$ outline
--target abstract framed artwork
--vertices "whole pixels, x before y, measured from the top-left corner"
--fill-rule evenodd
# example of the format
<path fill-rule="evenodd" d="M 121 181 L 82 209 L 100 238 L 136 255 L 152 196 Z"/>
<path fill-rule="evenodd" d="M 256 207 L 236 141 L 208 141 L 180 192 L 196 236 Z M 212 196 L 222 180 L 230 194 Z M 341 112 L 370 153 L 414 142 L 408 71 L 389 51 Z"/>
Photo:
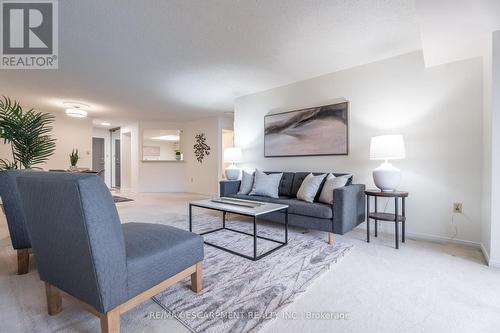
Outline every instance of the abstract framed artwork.
<path fill-rule="evenodd" d="M 264 119 L 264 157 L 305 156 L 336 155 L 348 155 L 348 102 L 340 103 L 268 115 Z"/>

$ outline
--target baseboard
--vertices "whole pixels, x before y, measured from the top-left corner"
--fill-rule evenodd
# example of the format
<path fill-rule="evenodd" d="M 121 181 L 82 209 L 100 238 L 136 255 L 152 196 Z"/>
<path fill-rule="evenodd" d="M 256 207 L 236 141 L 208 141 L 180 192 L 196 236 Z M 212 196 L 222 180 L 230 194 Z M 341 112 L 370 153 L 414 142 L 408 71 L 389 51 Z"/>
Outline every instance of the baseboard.
<path fill-rule="evenodd" d="M 489 267 L 496 268 L 500 268 L 500 262 L 496 261 L 494 261 L 490 260 L 488 263 Z"/>
<path fill-rule="evenodd" d="M 485 258 L 486 262 L 487 262 L 489 267 L 498 268 L 500 268 L 500 262 L 498 261 L 492 260 L 490 256 L 486 250 L 483 244 L 481 244 L 481 248 L 483 255 Z"/>
<path fill-rule="evenodd" d="M 463 245 L 477 248 L 481 248 L 482 244 L 475 242 L 472 241 L 455 238 L 440 236 L 422 233 L 406 232 L 407 237 L 421 240 L 425 240 L 437 242 L 447 243 L 451 243 Z"/>

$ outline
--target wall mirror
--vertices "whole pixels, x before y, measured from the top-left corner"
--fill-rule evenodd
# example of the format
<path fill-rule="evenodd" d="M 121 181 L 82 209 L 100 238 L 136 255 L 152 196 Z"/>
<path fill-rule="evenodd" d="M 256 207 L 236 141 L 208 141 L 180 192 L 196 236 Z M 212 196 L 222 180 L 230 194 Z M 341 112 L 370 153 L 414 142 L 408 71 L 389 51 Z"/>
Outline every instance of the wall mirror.
<path fill-rule="evenodd" d="M 182 130 L 170 130 L 147 129 L 143 130 L 142 145 L 142 161 L 183 161 L 183 155 L 181 150 Z"/>

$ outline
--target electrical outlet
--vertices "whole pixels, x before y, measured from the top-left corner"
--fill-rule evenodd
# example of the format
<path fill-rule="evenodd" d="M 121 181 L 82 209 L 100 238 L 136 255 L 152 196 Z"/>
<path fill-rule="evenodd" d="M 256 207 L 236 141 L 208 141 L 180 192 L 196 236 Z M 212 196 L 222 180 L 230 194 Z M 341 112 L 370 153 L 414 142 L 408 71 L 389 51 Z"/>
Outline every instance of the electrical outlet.
<path fill-rule="evenodd" d="M 453 211 L 454 213 L 458 213 L 461 214 L 462 212 L 462 203 L 460 202 L 456 202 L 454 203 L 453 204 Z"/>

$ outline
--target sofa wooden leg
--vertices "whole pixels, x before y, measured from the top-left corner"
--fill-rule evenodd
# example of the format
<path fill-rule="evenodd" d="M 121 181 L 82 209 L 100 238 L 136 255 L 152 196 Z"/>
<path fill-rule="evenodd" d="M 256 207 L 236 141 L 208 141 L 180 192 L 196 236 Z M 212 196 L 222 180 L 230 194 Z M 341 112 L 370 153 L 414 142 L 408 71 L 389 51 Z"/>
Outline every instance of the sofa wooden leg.
<path fill-rule="evenodd" d="M 52 316 L 57 314 L 61 312 L 62 308 L 62 296 L 57 289 L 52 286 L 48 283 L 45 282 L 46 296 L 47 300 L 47 304 L 48 314 Z"/>
<path fill-rule="evenodd" d="M 196 272 L 191 275 L 191 290 L 197 293 L 201 292 L 201 291 L 203 287 L 203 262 L 201 261 L 196 264 Z"/>
<path fill-rule="evenodd" d="M 334 240 L 333 238 L 333 234 L 332 232 L 328 232 L 328 245 L 333 245 Z"/>
<path fill-rule="evenodd" d="M 29 271 L 29 249 L 19 249 L 18 248 L 17 253 L 18 274 L 19 275 L 27 274 Z"/>
<path fill-rule="evenodd" d="M 101 328 L 101 332 L 104 333 L 120 333 L 120 313 L 118 309 L 114 309 L 104 314 L 100 315 Z"/>

